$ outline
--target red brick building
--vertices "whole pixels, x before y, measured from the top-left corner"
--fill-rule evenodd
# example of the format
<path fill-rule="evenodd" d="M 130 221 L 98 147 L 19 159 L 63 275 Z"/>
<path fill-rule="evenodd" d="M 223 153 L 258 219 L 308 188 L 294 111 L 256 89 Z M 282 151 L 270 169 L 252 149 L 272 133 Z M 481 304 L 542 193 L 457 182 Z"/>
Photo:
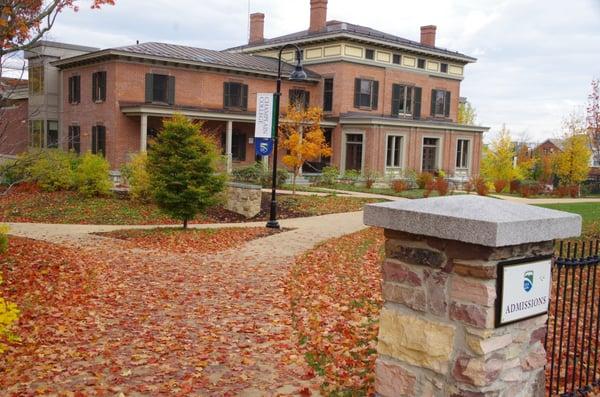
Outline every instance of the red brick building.
<path fill-rule="evenodd" d="M 0 80 L 0 156 L 13 156 L 26 150 L 28 141 L 28 130 L 27 126 L 28 112 L 28 80 L 5 78 L 0 79 Z"/>
<path fill-rule="evenodd" d="M 300 46 L 308 79 L 302 83 L 283 81 L 282 109 L 292 99 L 302 98 L 307 105 L 324 107 L 325 115 L 323 126 L 333 149 L 333 156 L 305 171 L 318 171 L 324 164 L 331 163 L 343 170 L 371 170 L 388 174 L 407 169 L 434 171 L 440 169 L 451 175 L 478 174 L 484 127 L 461 125 L 456 123 L 464 67 L 475 58 L 435 46 L 436 26 L 421 27 L 421 40 L 416 42 L 360 26 L 338 21 L 326 21 L 327 0 L 311 0 L 311 18 L 308 30 L 272 39 L 264 39 L 264 14 L 251 15 L 250 41 L 247 45 L 219 51 L 161 43 L 146 43 L 91 52 L 53 62 L 61 71 L 62 95 L 59 125 L 61 145 L 65 148 L 104 153 L 115 170 L 127 160 L 130 154 L 145 149 L 148 141 L 159 129 L 163 118 L 179 113 L 204 122 L 206 130 L 217 137 L 234 166 L 255 162 L 253 139 L 256 93 L 275 91 L 278 49 L 289 42 Z M 284 76 L 290 73 L 295 54 L 284 51 Z"/>

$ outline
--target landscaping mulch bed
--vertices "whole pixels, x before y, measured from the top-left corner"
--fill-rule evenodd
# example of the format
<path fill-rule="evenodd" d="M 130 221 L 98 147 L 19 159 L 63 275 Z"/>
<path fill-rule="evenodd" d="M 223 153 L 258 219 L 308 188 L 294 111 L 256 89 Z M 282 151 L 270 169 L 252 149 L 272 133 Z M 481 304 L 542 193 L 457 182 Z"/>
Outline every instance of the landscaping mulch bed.
<path fill-rule="evenodd" d="M 103 233 L 97 233 L 97 235 L 126 241 L 132 247 L 146 249 L 154 249 L 180 253 L 197 253 L 210 254 L 238 247 L 249 241 L 278 233 L 284 231 L 279 229 L 270 229 L 263 227 L 253 228 L 196 229 L 166 228 L 146 229 L 148 230 L 132 229 L 115 231 Z"/>
<path fill-rule="evenodd" d="M 286 290 L 291 302 L 293 320 L 299 344 L 307 362 L 317 374 L 326 379 L 321 387 L 324 395 L 364 396 L 373 394 L 374 370 L 380 309 L 382 305 L 380 264 L 383 258 L 384 233 L 379 229 L 370 228 L 341 238 L 331 240 L 319 246 L 300 257 L 292 269 Z"/>
<path fill-rule="evenodd" d="M 141 203 L 126 199 L 119 199 L 112 196 L 85 198 L 74 192 L 57 192 L 47 193 L 38 191 L 35 187 L 28 186 L 27 188 L 17 189 L 5 196 L 0 196 L 0 222 L 20 222 L 74 224 L 140 225 L 147 224 L 178 224 L 182 221 L 173 219 L 161 212 L 156 205 Z M 359 211 L 367 203 L 376 202 L 381 200 L 333 196 L 326 197 L 291 195 L 278 195 L 278 215 L 280 219 L 321 215 L 343 212 Z M 269 193 L 263 193 L 261 213 L 250 219 L 217 206 L 209 209 L 204 215 L 200 215 L 189 223 L 234 223 L 250 221 L 261 221 L 269 219 L 270 197 Z"/>

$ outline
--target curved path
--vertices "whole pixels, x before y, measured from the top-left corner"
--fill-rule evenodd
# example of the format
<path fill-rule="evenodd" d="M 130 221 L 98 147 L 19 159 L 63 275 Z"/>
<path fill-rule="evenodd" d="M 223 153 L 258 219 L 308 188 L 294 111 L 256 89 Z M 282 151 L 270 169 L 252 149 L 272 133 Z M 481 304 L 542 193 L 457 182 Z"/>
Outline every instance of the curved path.
<path fill-rule="evenodd" d="M 49 335 L 43 356 L 20 357 L 4 376 L 6 380 L 27 376 L 31 381 L 10 386 L 6 393 L 27 394 L 32 391 L 78 391 L 95 394 L 97 390 L 109 390 L 110 395 L 258 396 L 319 395 L 320 379 L 306 366 L 303 355 L 297 350 L 297 337 L 293 332 L 285 281 L 295 256 L 323 241 L 363 229 L 362 211 L 307 218 L 281 220 L 281 226 L 292 230 L 248 242 L 242 247 L 208 256 L 123 248 L 116 240 L 87 234 L 93 232 L 130 228 L 121 226 L 94 226 L 11 224 L 11 234 L 59 243 L 77 248 L 82 254 L 103 258 L 105 270 L 98 275 L 98 289 L 89 303 L 88 316 L 67 325 L 66 333 L 56 337 Z M 252 223 L 228 225 L 198 225 L 194 227 L 257 226 Z M 48 378 L 48 367 L 58 369 Z M 77 329 L 77 333 L 69 334 L 70 329 Z"/>

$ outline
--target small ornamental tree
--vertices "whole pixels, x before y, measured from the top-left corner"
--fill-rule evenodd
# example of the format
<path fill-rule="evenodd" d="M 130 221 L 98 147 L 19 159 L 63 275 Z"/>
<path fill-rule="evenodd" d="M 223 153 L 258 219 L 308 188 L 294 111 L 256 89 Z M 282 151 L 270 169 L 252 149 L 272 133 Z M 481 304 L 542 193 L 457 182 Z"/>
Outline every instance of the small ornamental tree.
<path fill-rule="evenodd" d="M 218 195 L 224 188 L 226 176 L 222 174 L 218 175 L 216 171 L 219 157 L 215 144 L 210 138 L 201 134 L 201 128 L 182 115 L 177 115 L 172 119 L 164 122 L 163 128 L 150 148 L 148 154 L 147 168 L 150 178 L 150 187 L 157 205 L 166 213 L 175 218 L 183 221 L 183 228 L 187 228 L 188 221 L 218 202 Z"/>
<path fill-rule="evenodd" d="M 458 117 L 457 121 L 459 124 L 470 125 L 474 125 L 476 118 L 476 111 L 474 107 L 473 107 L 469 101 L 459 103 L 458 113 Z"/>
<path fill-rule="evenodd" d="M 280 136 L 280 147 L 287 150 L 287 154 L 283 156 L 283 160 L 284 164 L 291 168 L 293 173 L 292 182 L 294 195 L 296 188 L 296 179 L 305 162 L 317 160 L 323 157 L 331 157 L 332 150 L 327 143 L 322 129 L 320 125 L 323 113 L 321 108 L 317 107 L 310 107 L 304 110 L 300 106 L 290 105 L 287 110 L 286 119 L 280 126 L 279 130 Z"/>
<path fill-rule="evenodd" d="M 573 186 L 578 185 L 588 178 L 591 153 L 589 146 L 589 137 L 584 134 L 575 134 L 567 137 L 563 142 L 563 150 L 555 156 L 555 172 L 562 186 Z"/>
<path fill-rule="evenodd" d="M 487 180 L 492 182 L 501 180 L 508 181 L 520 178 L 520 172 L 514 165 L 514 160 L 516 156 L 515 146 L 512 142 L 509 130 L 504 125 L 497 137 L 490 143 L 489 147 L 484 149 L 484 155 L 481 161 L 481 168 L 482 174 Z"/>

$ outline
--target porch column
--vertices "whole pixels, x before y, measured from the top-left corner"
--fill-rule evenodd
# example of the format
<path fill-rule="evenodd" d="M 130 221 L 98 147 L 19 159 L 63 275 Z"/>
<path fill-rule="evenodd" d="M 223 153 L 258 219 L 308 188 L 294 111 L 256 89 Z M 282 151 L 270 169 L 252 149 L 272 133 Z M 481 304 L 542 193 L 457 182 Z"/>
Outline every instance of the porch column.
<path fill-rule="evenodd" d="M 227 172 L 230 173 L 232 172 L 232 136 L 233 122 L 231 121 L 227 121 L 226 124 L 226 150 L 225 150 L 227 158 Z"/>
<path fill-rule="evenodd" d="M 146 152 L 147 148 L 147 132 L 148 118 L 147 114 L 141 114 L 140 119 L 140 152 Z"/>

